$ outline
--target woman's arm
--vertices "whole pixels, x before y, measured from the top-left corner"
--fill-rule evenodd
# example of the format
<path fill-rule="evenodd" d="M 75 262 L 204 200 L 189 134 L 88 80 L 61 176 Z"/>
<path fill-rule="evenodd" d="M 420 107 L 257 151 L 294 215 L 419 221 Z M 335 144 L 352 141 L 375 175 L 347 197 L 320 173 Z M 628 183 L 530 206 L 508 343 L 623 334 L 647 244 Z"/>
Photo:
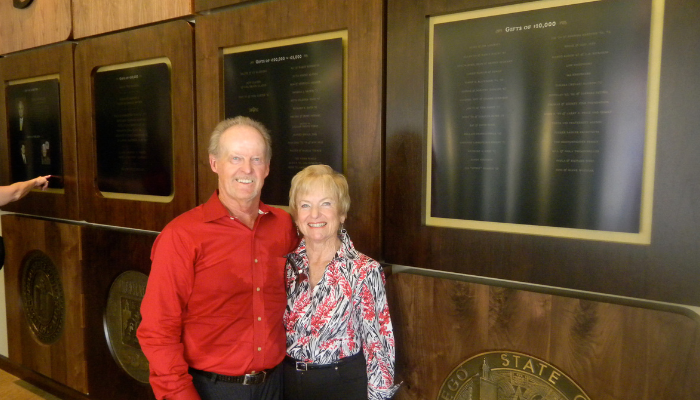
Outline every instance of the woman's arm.
<path fill-rule="evenodd" d="M 7 186 L 0 186 L 0 206 L 3 206 L 11 202 L 19 200 L 28 194 L 33 188 L 41 188 L 41 190 L 45 190 L 48 186 L 48 179 L 50 175 L 45 176 L 41 176 L 27 181 L 17 182 Z"/>

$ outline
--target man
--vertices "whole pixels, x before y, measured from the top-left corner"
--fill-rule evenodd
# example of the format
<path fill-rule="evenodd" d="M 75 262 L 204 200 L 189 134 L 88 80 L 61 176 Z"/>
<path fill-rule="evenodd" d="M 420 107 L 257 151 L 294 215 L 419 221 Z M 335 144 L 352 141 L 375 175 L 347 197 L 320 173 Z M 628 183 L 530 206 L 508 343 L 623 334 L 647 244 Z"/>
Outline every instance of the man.
<path fill-rule="evenodd" d="M 218 176 L 218 189 L 207 202 L 179 216 L 166 226 L 154 243 L 151 256 L 152 268 L 141 308 L 142 320 L 137 332 L 140 345 L 150 364 L 150 382 L 157 399 L 281 399 L 281 367 L 277 368 L 285 356 L 285 335 L 282 319 L 286 302 L 284 283 L 284 256 L 295 248 L 298 242 L 291 218 L 286 212 L 268 206 L 260 202 L 260 191 L 269 172 L 271 150 L 269 134 L 260 123 L 245 117 L 237 117 L 220 123 L 211 134 L 209 150 L 210 167 Z"/>

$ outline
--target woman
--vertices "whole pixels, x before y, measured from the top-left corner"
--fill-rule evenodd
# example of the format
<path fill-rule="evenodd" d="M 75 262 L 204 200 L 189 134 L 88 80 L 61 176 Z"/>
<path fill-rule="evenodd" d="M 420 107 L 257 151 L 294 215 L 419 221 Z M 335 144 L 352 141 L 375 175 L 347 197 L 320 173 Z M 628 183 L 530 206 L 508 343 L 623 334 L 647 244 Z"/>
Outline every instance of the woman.
<path fill-rule="evenodd" d="M 337 399 L 389 399 L 399 387 L 394 384 L 394 337 L 384 287 L 384 276 L 380 264 L 355 250 L 343 226 L 350 204 L 347 181 L 344 176 L 325 165 L 312 165 L 301 171 L 293 178 L 290 191 L 290 211 L 303 239 L 297 249 L 289 255 L 286 268 L 287 306 L 284 318 L 287 336 L 287 356 L 284 363 L 285 400 Z"/>

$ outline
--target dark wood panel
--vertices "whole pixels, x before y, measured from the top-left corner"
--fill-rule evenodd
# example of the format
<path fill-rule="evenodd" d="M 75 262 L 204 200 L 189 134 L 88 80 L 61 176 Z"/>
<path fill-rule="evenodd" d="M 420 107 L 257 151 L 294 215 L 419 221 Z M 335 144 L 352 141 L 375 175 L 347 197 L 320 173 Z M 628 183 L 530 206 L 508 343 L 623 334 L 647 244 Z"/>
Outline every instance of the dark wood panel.
<path fill-rule="evenodd" d="M 79 203 L 78 198 L 75 111 L 73 53 L 75 45 L 70 42 L 13 55 L 0 59 L 0 82 L 4 83 L 24 79 L 58 74 L 60 95 L 61 125 L 61 141 L 64 187 L 62 192 L 51 192 L 33 191 L 20 201 L 4 206 L 2 210 L 42 216 L 76 220 L 78 216 Z M 4 90 L 0 97 L 0 148 L 2 152 L 0 159 L 0 185 L 10 185 L 10 154 L 9 150 L 6 96 Z"/>
<path fill-rule="evenodd" d="M 35 2 L 26 8 L 22 9 L 14 8 L 12 0 L 0 2 L 0 14 L 4 20 L 0 25 L 0 54 L 4 54 L 60 42 L 70 38 L 72 29 L 71 10 L 71 0 L 45 0 Z"/>
<path fill-rule="evenodd" d="M 86 40 L 79 43 L 76 50 L 76 94 L 78 138 L 79 191 L 81 207 L 81 218 L 89 222 L 126 227 L 158 231 L 176 216 L 195 206 L 194 121 L 194 71 L 192 27 L 186 21 L 177 21 Z M 94 106 L 92 81 L 94 72 L 98 67 L 150 59 L 167 56 L 171 64 L 171 81 L 173 165 L 173 180 L 174 196 L 168 203 L 127 199 L 106 198 L 101 195 L 97 187 Z"/>
<path fill-rule="evenodd" d="M 9 359 L 65 385 L 83 393 L 87 393 L 87 378 L 85 354 L 82 276 L 80 268 L 80 233 L 79 226 L 12 215 L 2 215 L 3 236 L 6 248 L 5 275 L 5 287 L 7 311 Z M 55 342 L 49 345 L 39 342 L 30 330 L 22 304 L 20 292 L 22 263 L 29 252 L 39 249 L 50 258 L 60 276 L 65 304 L 65 319 L 63 331 Z"/>
<path fill-rule="evenodd" d="M 92 227 L 84 227 L 81 232 L 83 253 L 82 258 L 86 305 L 85 309 L 88 382 L 90 396 L 100 400 L 137 399 L 150 399 L 154 397 L 150 385 L 140 382 L 130 376 L 119 366 L 110 353 L 103 323 L 103 318 L 111 285 L 123 271 L 137 271 L 148 275 L 150 271 L 150 251 L 156 235 L 147 233 L 138 233 Z"/>
<path fill-rule="evenodd" d="M 383 96 L 383 2 L 365 0 L 348 2 L 321 0 L 292 0 L 288 1 L 265 2 L 205 16 L 200 16 L 196 19 L 198 138 L 198 202 L 205 202 L 216 188 L 216 175 L 210 170 L 207 151 L 210 132 L 223 116 L 222 71 L 222 48 L 339 30 L 348 30 L 347 115 L 347 156 L 345 173 L 349 181 L 352 204 L 346 224 L 358 249 L 378 259 L 381 253 L 381 208 Z"/>
<path fill-rule="evenodd" d="M 396 336 L 398 381 L 404 380 L 404 385 L 395 396 L 397 400 L 437 398 L 440 387 L 454 368 L 467 359 L 487 351 L 503 351 L 523 353 L 550 363 L 576 382 L 591 399 L 617 400 L 695 398 L 700 394 L 700 384 L 695 377 L 700 359 L 700 318 L 688 310 L 666 311 L 538 293 L 407 273 L 395 273 L 388 278 L 389 303 Z"/>
<path fill-rule="evenodd" d="M 661 85 L 651 245 L 637 245 L 446 228 L 427 227 L 422 222 L 423 182 L 425 178 L 427 43 L 428 16 L 503 5 L 505 1 L 389 0 L 387 6 L 387 82 L 384 247 L 385 261 L 398 264 L 541 284 L 693 305 L 700 305 L 700 277 L 696 267 L 700 252 L 699 204 L 694 200 L 700 193 L 700 181 L 695 176 L 700 167 L 700 139 L 695 133 L 700 117 L 693 107 L 700 101 L 700 85 L 695 78 L 694 68 L 700 60 L 700 27 L 693 22 L 700 14 L 700 4 L 686 0 L 666 0 L 662 58 Z"/>
<path fill-rule="evenodd" d="M 54 395 L 63 400 L 86 400 L 90 398 L 86 395 L 68 387 L 58 383 L 38 373 L 9 360 L 8 357 L 0 356 L 0 368 L 18 378 Z"/>

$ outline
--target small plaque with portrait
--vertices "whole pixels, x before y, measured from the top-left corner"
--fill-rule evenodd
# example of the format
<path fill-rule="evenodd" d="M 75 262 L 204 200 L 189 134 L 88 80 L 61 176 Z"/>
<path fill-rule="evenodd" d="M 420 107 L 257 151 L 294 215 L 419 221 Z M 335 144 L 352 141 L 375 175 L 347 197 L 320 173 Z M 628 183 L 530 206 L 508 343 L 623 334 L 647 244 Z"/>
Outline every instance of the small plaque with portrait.
<path fill-rule="evenodd" d="M 262 201 L 268 204 L 287 205 L 291 178 L 299 171 L 310 164 L 327 164 L 337 171 L 343 172 L 344 92 L 344 53 L 347 31 L 224 49 L 224 78 L 225 114 L 227 118 L 244 115 L 261 122 L 269 129 L 273 142 L 273 151 L 269 174 L 262 192 Z"/>
<path fill-rule="evenodd" d="M 59 80 L 58 75 L 11 82 L 6 87 L 6 98 L 10 156 L 10 164 L 11 178 L 13 182 L 29 180 L 41 175 L 51 175 L 55 178 L 50 180 L 49 188 L 62 189 L 63 185 L 62 177 L 63 173 L 62 155 L 60 99 Z"/>
<path fill-rule="evenodd" d="M 97 161 L 97 180 L 98 188 L 105 197 L 123 197 L 124 195 L 171 196 L 173 191 L 173 160 L 171 94 L 171 70 L 169 61 L 166 57 L 142 62 L 123 64 L 99 68 L 94 76 L 95 129 Z"/>

